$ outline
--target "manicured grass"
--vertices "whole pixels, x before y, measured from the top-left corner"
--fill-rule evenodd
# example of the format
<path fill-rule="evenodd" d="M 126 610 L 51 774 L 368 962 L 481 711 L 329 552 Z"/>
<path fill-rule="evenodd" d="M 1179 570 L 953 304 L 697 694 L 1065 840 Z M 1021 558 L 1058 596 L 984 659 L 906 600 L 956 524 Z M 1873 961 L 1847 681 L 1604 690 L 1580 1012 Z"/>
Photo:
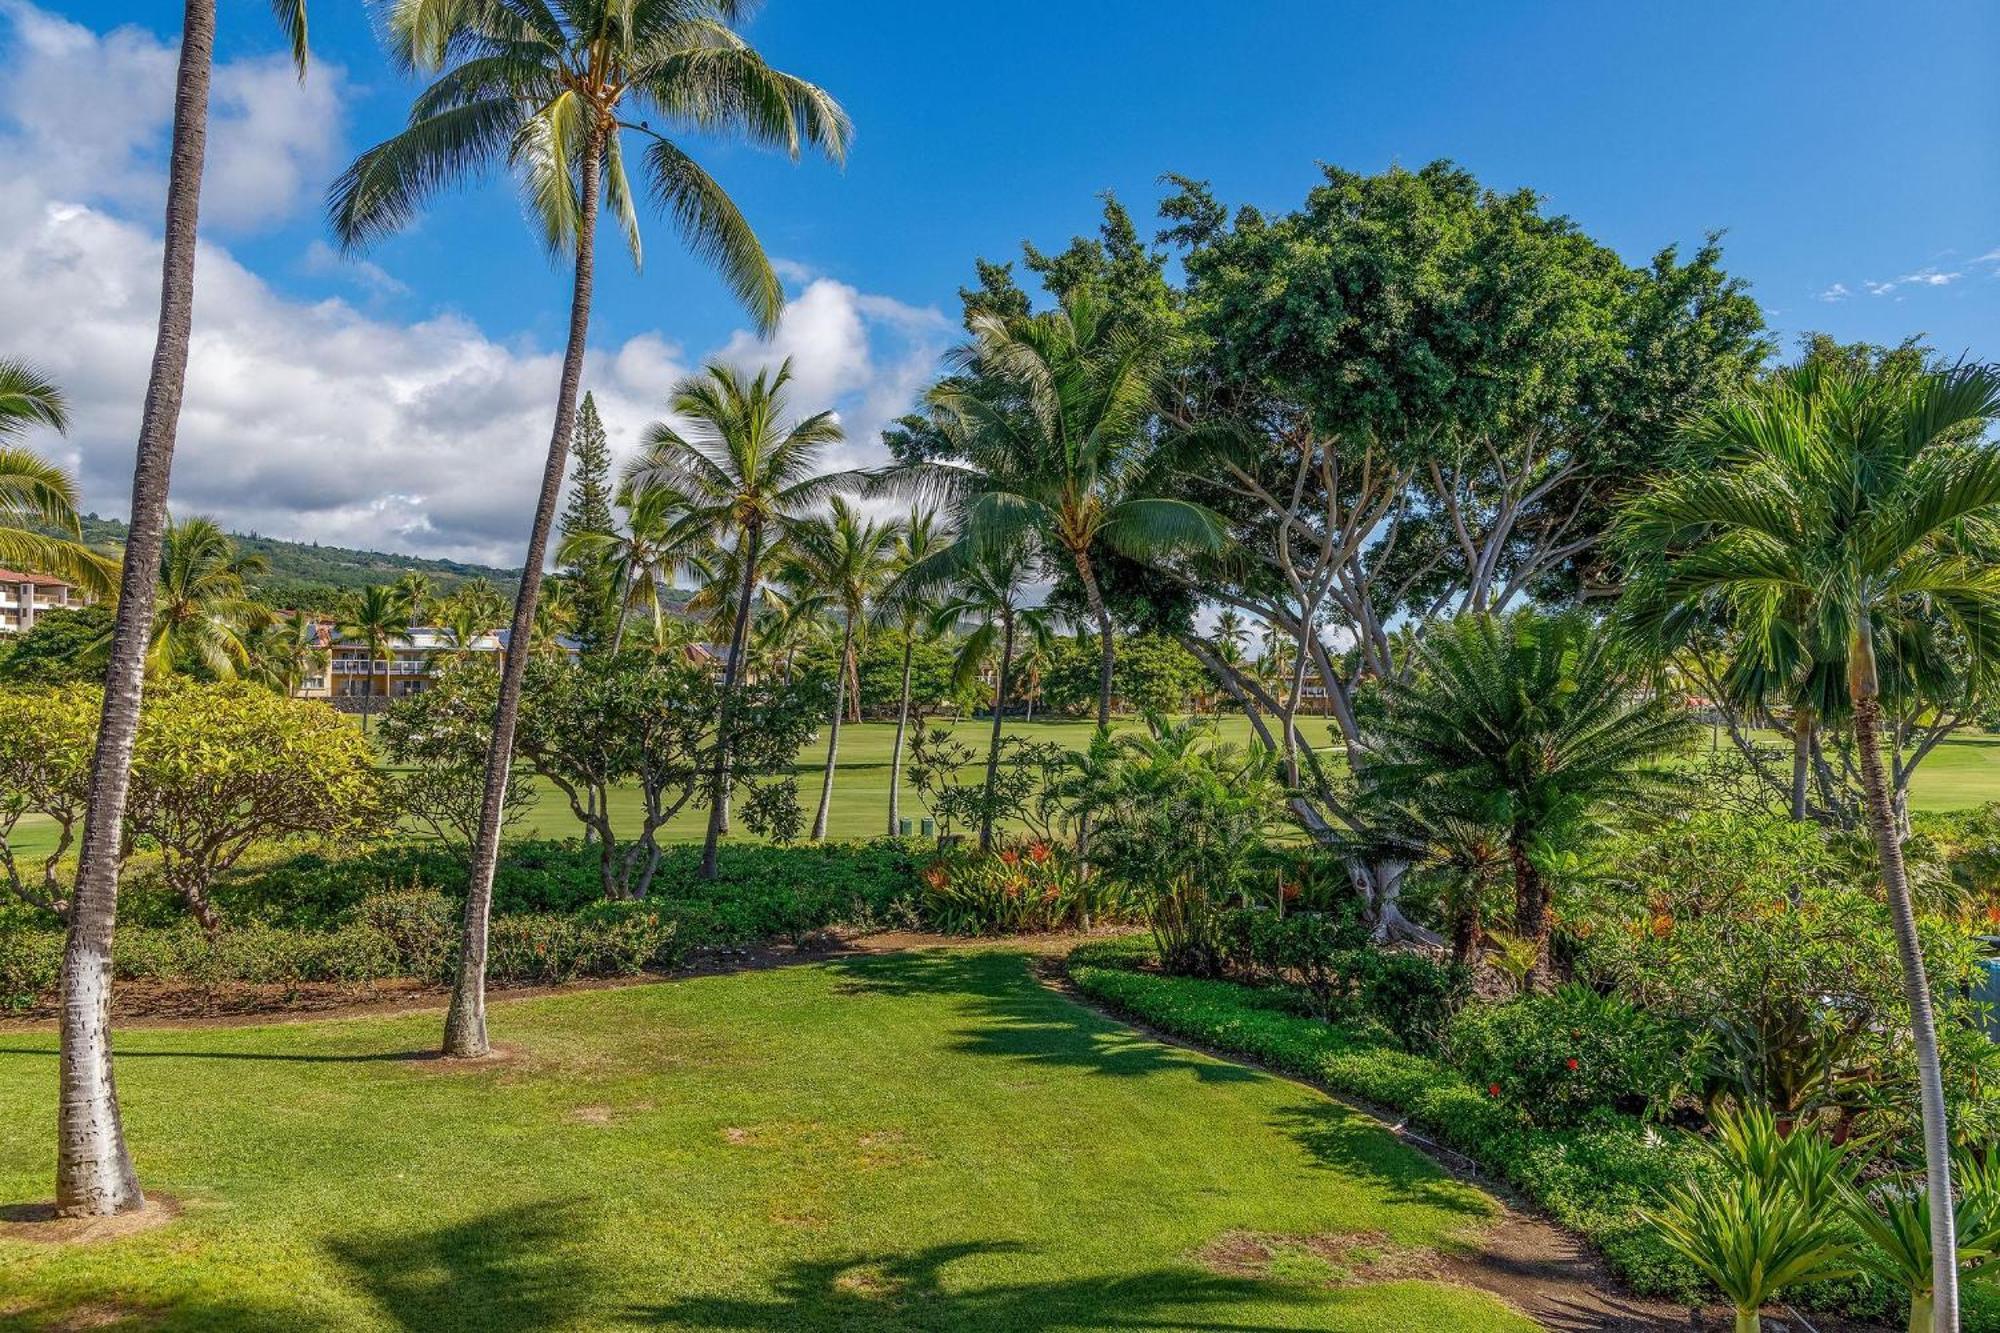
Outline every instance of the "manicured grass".
<path fill-rule="evenodd" d="M 1531 1328 L 1484 1295 L 1421 1281 L 1339 1287 L 1307 1262 L 1264 1277 L 1218 1276 L 1192 1256 L 1232 1229 L 1291 1235 L 1376 1232 L 1375 1245 L 1447 1247 L 1489 1215 L 1490 1204 L 1361 1117 L 1302 1087 L 1142 1039 L 1037 985 L 1019 953 L 928 951 L 498 1005 L 494 1036 L 514 1050 L 506 1063 L 455 1069 L 396 1058 L 436 1041 L 437 1015 L 198 1030 L 121 1031 L 119 1077 L 141 1176 L 187 1210 L 168 1226 L 103 1244 L 58 1249 L 0 1239 L 0 1329 L 68 1328 L 79 1316 L 130 1313 L 146 1329 L 1084 1330 L 1101 1328 L 1435 1330 Z M 53 1037 L 0 1032 L 0 1206 L 47 1197 L 52 1167 Z"/>

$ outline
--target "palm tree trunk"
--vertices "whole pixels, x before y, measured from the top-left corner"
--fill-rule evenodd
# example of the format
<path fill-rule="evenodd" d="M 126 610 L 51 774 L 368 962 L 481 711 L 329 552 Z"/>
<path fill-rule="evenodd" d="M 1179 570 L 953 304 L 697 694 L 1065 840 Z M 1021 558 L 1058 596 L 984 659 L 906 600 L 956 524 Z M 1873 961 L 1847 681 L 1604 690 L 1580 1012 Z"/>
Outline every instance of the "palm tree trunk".
<path fill-rule="evenodd" d="M 1551 927 L 1547 886 L 1540 872 L 1532 863 L 1523 844 L 1517 840 L 1509 846 L 1516 882 L 1516 933 L 1535 946 L 1535 963 L 1528 982 L 1531 990 L 1547 991 L 1550 975 L 1549 939 Z"/>
<path fill-rule="evenodd" d="M 710 794 L 710 814 L 700 875 L 702 879 L 712 881 L 719 875 L 719 841 L 728 821 L 726 801 L 730 780 L 730 747 L 728 743 L 732 706 L 743 658 L 747 650 L 747 635 L 755 587 L 761 530 L 752 522 L 740 538 L 746 543 L 743 578 L 728 652 L 725 661 L 718 721 L 717 752 Z"/>
<path fill-rule="evenodd" d="M 1076 550 L 1074 556 L 1080 579 L 1084 586 L 1089 606 L 1100 633 L 1100 683 L 1097 718 L 1099 728 L 1108 727 L 1115 665 L 1111 619 L 1087 552 L 1083 550 Z"/>
<path fill-rule="evenodd" d="M 999 663 L 993 709 L 993 718 L 987 759 L 978 846 L 982 852 L 991 851 L 993 826 L 993 794 L 997 780 L 1005 702 L 1007 698 L 1014 634 L 1014 621 L 1012 610 L 1003 610 L 1002 656 Z"/>
<path fill-rule="evenodd" d="M 893 743 L 889 790 L 887 833 L 889 837 L 898 837 L 900 826 L 900 785 L 905 735 L 909 716 L 914 635 L 906 624 L 904 631 L 904 641 L 900 685 L 898 719 Z"/>
<path fill-rule="evenodd" d="M 1854 709 L 1855 740 L 1861 763 L 1867 822 L 1876 844 L 1895 936 L 1917 1060 L 1929 1199 L 1933 1273 L 1934 1328 L 1941 1331 L 1959 1328 L 1955 1223 L 1950 1176 L 1950 1146 L 1933 1009 L 1913 909 L 1901 839 L 1896 829 L 1880 747 L 1879 683 L 1870 620 L 1864 615 L 1852 631 L 1849 648 L 1849 680 Z"/>
<path fill-rule="evenodd" d="M 823 841 L 826 835 L 838 752 L 839 737 L 846 699 L 847 679 L 845 670 L 837 672 L 836 695 L 830 721 L 829 738 L 819 802 L 811 835 L 813 842 Z M 841 653 L 843 662 L 852 645 L 853 631 L 853 619 L 850 615 L 845 624 Z"/>
<path fill-rule="evenodd" d="M 485 1016 L 485 986 L 489 919 L 517 719 L 549 537 L 560 502 L 574 424 L 587 339 L 594 275 L 594 240 L 599 203 L 603 128 L 593 126 L 583 149 L 580 198 L 585 202 L 579 220 L 569 333 L 552 433 L 503 663 L 494 724 L 487 757 L 479 827 L 474 847 L 455 986 L 445 1025 L 442 1054 L 453 1057 L 481 1058 L 490 1053 Z"/>
<path fill-rule="evenodd" d="M 1807 802 L 1811 744 L 1814 726 L 1811 710 L 1802 704 L 1794 708 L 1793 735 L 1794 749 L 1791 780 L 1791 819 L 1795 822 L 1804 822 L 1807 816 Z"/>
<path fill-rule="evenodd" d="M 88 796 L 88 807 L 61 973 L 56 1193 L 57 1210 L 65 1216 L 104 1216 L 141 1208 L 145 1203 L 123 1134 L 110 1039 L 111 967 L 124 815 L 153 620 L 171 466 L 185 380 L 193 307 L 197 228 L 215 28 L 214 0 L 186 0 L 178 70 L 165 221 L 159 321 L 135 458 L 131 516 Z"/>
<path fill-rule="evenodd" d="M 630 595 L 631 578 L 629 568 L 622 581 L 623 587 L 617 589 L 615 605 L 617 609 L 611 651 L 614 658 L 621 652 L 625 632 L 626 612 Z"/>

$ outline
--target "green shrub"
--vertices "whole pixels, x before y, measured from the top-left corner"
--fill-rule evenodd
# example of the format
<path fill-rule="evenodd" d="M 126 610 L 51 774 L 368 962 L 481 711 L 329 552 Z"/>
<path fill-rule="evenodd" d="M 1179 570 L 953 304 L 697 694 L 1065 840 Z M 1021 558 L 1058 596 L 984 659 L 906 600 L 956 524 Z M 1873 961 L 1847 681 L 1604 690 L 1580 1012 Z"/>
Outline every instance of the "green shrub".
<path fill-rule="evenodd" d="M 444 980 L 451 975 L 461 927 L 461 906 L 439 892 L 424 890 L 408 890 L 374 894 L 362 901 L 357 912 L 359 919 L 386 938 L 395 952 L 406 975 L 423 980 Z"/>
<path fill-rule="evenodd" d="M 1451 1023 L 1446 1048 L 1447 1057 L 1478 1085 L 1498 1084 L 1508 1098 L 1529 1109 L 1536 1122 L 1550 1126 L 1576 1125 L 1602 1109 L 1659 1117 L 1678 1093 L 1698 1084 L 1705 1061 L 1701 1040 L 1681 1025 L 1661 1020 L 1614 996 L 1601 996 L 1584 986 L 1571 983 L 1551 995 L 1526 997 L 1504 1004 L 1467 1006 Z"/>
<path fill-rule="evenodd" d="M 64 938 L 60 932 L 10 927 L 0 931 L 0 1012 L 31 1007 L 39 997 L 54 990 L 59 981 Z"/>

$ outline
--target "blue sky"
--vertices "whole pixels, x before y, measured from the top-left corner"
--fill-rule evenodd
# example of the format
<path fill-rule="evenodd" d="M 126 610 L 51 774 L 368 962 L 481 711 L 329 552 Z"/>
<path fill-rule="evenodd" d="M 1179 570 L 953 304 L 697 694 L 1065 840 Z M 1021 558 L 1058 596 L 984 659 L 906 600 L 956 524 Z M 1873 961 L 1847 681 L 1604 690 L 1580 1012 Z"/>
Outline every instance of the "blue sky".
<path fill-rule="evenodd" d="M 1497 188 L 1529 187 L 1631 258 L 1723 228 L 1727 267 L 1745 278 L 1786 340 L 1807 328 L 1886 343 L 1920 333 L 1944 352 L 2000 357 L 2000 94 L 1991 75 L 2000 11 L 1972 0 L 1896 4 L 1014 4 L 992 6 L 773 0 L 749 27 L 769 58 L 840 96 L 858 126 L 846 171 L 717 143 L 704 150 L 807 302 L 778 348 L 830 367 L 811 381 L 866 435 L 900 403 L 945 341 L 973 256 L 1010 257 L 1024 236 L 1051 246 L 1094 224 L 1099 191 L 1114 190 L 1148 221 L 1162 171 L 1208 178 L 1224 200 L 1285 208 L 1300 199 L 1321 160 L 1364 171 L 1451 157 Z M 221 0 L 221 65 L 238 69 L 240 170 L 219 196 L 210 237 L 239 266 L 246 347 L 273 356 L 259 326 L 313 323 L 324 342 L 414 341 L 402 355 L 455 382 L 469 359 L 501 379 L 535 379 L 561 338 L 565 280 L 539 252 L 503 182 L 439 206 L 413 233 L 378 247 L 365 269 L 328 256 L 317 201 L 330 171 L 398 125 L 411 90 L 380 56 L 361 4 L 318 0 L 313 16 L 318 69 L 304 92 L 273 79 L 278 42 L 263 0 Z M 670 229 L 654 223 L 644 273 L 607 254 L 593 337 L 625 440 L 656 405 L 662 380 L 712 354 L 753 355 L 758 347 L 718 283 L 678 255 Z M 383 544 L 461 554 L 502 551 L 518 522 L 511 506 L 431 489 L 373 496 L 350 476 L 326 476 L 323 494 L 229 466 L 249 444 L 220 427 L 191 490 L 194 503 L 266 529 L 340 540 L 381 527 Z M 179 6 L 130 0 L 0 0 L 0 80 L 51 55 L 22 34 L 68 20 L 108 51 L 158 63 L 130 24 L 169 44 Z M 0 151 L 19 153 L 47 205 L 73 202 L 134 231 L 158 230 L 137 106 L 119 123 L 134 140 L 114 190 L 43 165 L 33 110 L 0 94 Z M 92 492 L 113 490 L 130 449 L 130 376 L 94 380 L 79 353 L 77 367 L 106 400 L 72 446 Z M 488 425 L 488 454 L 505 449 L 497 490 L 541 447 L 525 427 Z M 342 448 L 340 424 L 279 415 L 266 432 L 313 435 L 315 453 Z M 356 454 L 356 468 L 395 467 L 391 438 Z M 459 414 L 409 426 L 437 431 L 440 470 Z"/>

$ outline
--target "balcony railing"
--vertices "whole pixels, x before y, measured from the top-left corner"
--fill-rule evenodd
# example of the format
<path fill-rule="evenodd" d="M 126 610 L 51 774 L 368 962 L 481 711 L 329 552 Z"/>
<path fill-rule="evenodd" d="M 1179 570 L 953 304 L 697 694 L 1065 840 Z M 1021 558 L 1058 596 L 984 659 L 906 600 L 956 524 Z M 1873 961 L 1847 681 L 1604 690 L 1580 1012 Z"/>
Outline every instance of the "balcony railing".
<path fill-rule="evenodd" d="M 364 659 L 334 658 L 331 665 L 333 673 L 337 675 L 409 676 L 427 674 L 431 664 L 422 660 L 368 661 Z"/>

